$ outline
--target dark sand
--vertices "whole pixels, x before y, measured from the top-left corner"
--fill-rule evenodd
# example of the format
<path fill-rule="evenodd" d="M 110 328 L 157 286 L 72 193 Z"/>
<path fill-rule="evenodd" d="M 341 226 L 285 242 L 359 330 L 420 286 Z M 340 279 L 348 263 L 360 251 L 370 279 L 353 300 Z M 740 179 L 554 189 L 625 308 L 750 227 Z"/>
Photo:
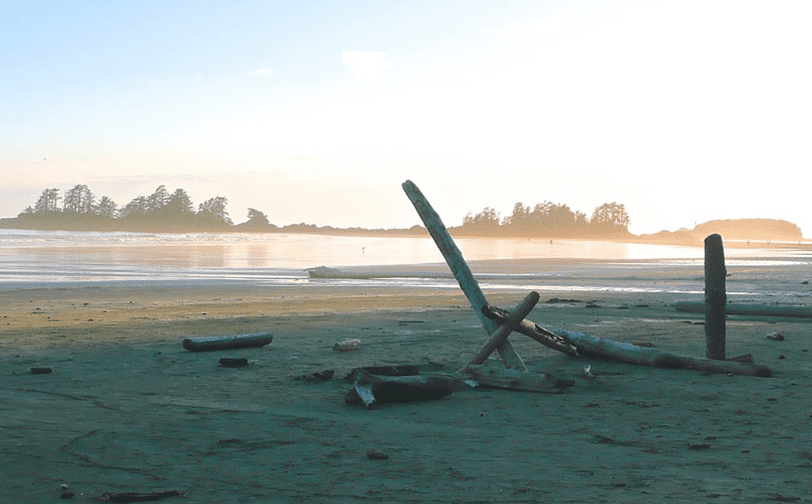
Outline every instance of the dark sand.
<path fill-rule="evenodd" d="M 342 379 L 353 367 L 410 363 L 450 373 L 464 364 L 488 337 L 459 291 L 444 289 L 335 288 L 327 282 L 304 288 L 237 286 L 120 286 L 0 290 L 0 475 L 0 502 L 49 502 L 59 500 L 64 482 L 78 502 L 94 502 L 105 493 L 177 490 L 184 495 L 163 502 L 669 502 L 812 502 L 812 411 L 810 322 L 804 319 L 728 317 L 728 357 L 748 353 L 775 372 L 773 379 L 704 374 L 690 370 L 667 370 L 566 357 L 516 333 L 510 338 L 530 369 L 577 382 L 562 395 L 475 389 L 458 391 L 439 401 L 378 406 L 372 410 L 343 404 L 351 384 Z M 546 291 L 530 318 L 552 329 L 568 329 L 698 357 L 704 356 L 703 316 L 675 312 L 673 303 L 686 297 L 668 293 L 568 292 Z M 184 337 L 271 331 L 275 341 L 265 348 L 191 354 L 180 346 Z M 523 298 L 524 291 L 485 291 L 493 305 L 511 306 Z M 792 291 L 808 296 L 810 288 L 798 279 L 787 283 L 774 301 L 798 302 Z M 363 349 L 345 353 L 333 352 L 333 344 L 347 338 L 360 338 Z M 330 368 L 337 377 L 324 383 L 293 378 Z M 247 357 L 249 367 L 233 369 L 217 366 L 220 357 Z M 373 460 L 366 455 L 371 448 L 387 453 L 388 460 Z M 740 276 L 756 289 L 771 279 Z M 552 297 L 579 299 L 578 303 L 545 304 Z M 33 375 L 32 367 L 52 367 L 52 374 Z M 582 376 L 584 365 L 592 365 L 593 381 Z M 773 331 L 782 333 L 785 341 L 766 339 Z"/>

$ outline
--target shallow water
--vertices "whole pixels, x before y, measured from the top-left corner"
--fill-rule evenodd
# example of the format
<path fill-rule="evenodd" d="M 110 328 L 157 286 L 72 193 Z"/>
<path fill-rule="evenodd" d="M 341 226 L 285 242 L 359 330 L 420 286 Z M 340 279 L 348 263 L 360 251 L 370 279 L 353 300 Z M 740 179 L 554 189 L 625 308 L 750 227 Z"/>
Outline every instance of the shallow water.
<path fill-rule="evenodd" d="M 185 283 L 222 283 L 247 282 L 260 285 L 306 285 L 330 283 L 336 285 L 381 285 L 436 288 L 458 288 L 431 238 L 346 237 L 298 234 L 167 234 L 0 230 L 0 288 L 65 286 L 117 282 L 138 283 L 164 282 Z M 553 291 L 592 292 L 596 291 L 702 293 L 703 284 L 703 249 L 699 247 L 568 240 L 499 239 L 457 239 L 457 243 L 484 288 Z M 726 251 L 728 269 L 742 281 L 730 291 L 733 296 L 753 294 L 746 279 L 769 278 L 778 291 L 812 277 L 812 252 L 802 249 L 731 248 Z M 357 274 L 335 279 L 309 279 L 306 269 L 324 265 Z"/>

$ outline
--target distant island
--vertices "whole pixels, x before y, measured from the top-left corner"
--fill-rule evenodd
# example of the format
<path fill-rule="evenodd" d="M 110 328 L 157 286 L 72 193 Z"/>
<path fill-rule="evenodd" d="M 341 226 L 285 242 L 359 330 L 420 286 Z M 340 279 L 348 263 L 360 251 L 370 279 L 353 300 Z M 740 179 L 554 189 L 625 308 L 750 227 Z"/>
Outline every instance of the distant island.
<path fill-rule="evenodd" d="M 246 221 L 235 225 L 227 212 L 227 198 L 219 196 L 206 200 L 195 209 L 184 188 L 170 193 L 162 184 L 149 196 L 138 196 L 121 208 L 108 196 L 98 198 L 86 185 L 80 184 L 61 194 L 59 189 L 45 189 L 33 206 L 28 207 L 16 217 L 0 219 L 0 228 L 13 229 L 113 232 L 183 233 L 196 232 L 304 233 L 311 234 L 396 236 L 425 236 L 426 229 L 418 225 L 405 229 L 336 228 L 303 223 L 280 226 L 272 224 L 264 212 L 249 207 Z M 728 240 L 799 242 L 803 240 L 801 229 L 793 223 L 775 219 L 750 219 L 716 220 L 700 224 L 691 229 L 636 235 L 628 231 L 631 220 L 623 204 L 612 202 L 597 207 L 590 216 L 570 209 L 567 205 L 544 202 L 530 207 L 517 202 L 510 216 L 502 217 L 492 208 L 487 207 L 478 213 L 465 215 L 461 226 L 449 227 L 451 234 L 462 237 L 484 237 L 607 240 L 700 246 L 705 237 L 713 233 L 719 233 Z"/>

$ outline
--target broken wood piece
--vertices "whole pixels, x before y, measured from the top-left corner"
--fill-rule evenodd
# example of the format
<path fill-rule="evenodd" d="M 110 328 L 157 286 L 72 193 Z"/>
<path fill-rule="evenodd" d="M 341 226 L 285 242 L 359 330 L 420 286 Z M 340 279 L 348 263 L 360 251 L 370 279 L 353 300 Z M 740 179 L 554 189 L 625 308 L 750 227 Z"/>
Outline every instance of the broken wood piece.
<path fill-rule="evenodd" d="M 540 297 L 538 292 L 532 290 L 524 299 L 509 315 L 507 319 L 503 322 L 476 354 L 466 365 L 461 372 L 463 372 L 470 366 L 484 363 L 491 354 L 498 347 L 504 344 L 508 337 L 534 308 L 538 302 Z"/>
<path fill-rule="evenodd" d="M 746 304 L 738 304 L 733 303 L 725 305 L 725 313 L 728 315 L 740 315 L 763 316 L 805 318 L 812 318 L 812 307 L 804 306 L 789 306 Z M 682 301 L 675 303 L 674 307 L 677 311 L 691 313 L 704 313 L 705 309 L 705 302 Z"/>
<path fill-rule="evenodd" d="M 577 349 L 579 356 L 596 358 L 624 363 L 651 366 L 660 368 L 683 369 L 693 369 L 715 373 L 719 373 L 765 377 L 772 377 L 771 371 L 768 367 L 748 363 L 683 356 L 667 353 L 654 348 L 640 347 L 627 343 L 619 342 L 570 331 L 560 331 Z"/>
<path fill-rule="evenodd" d="M 383 377 L 370 374 L 361 369 L 356 369 L 355 387 L 347 393 L 344 401 L 348 404 L 365 404 L 367 408 L 372 408 L 374 404 L 398 403 L 439 399 L 453 393 L 455 386 L 454 378 L 443 375 L 389 376 Z"/>
<path fill-rule="evenodd" d="M 476 314 L 489 335 L 498 329 L 498 323 L 485 316 L 482 310 L 488 303 L 469 267 L 441 219 L 417 186 L 411 181 L 407 179 L 401 186 L 409 198 L 459 284 Z M 505 364 L 510 368 L 526 370 L 527 368 L 509 340 L 505 340 L 497 349 Z"/>
<path fill-rule="evenodd" d="M 468 379 L 464 382 L 471 385 L 470 381 L 475 382 L 475 386 L 480 386 L 486 388 L 494 388 L 518 391 L 549 393 L 560 393 L 575 384 L 574 380 L 562 380 L 545 373 L 537 373 L 508 369 L 495 370 L 484 365 L 471 365 L 465 369 Z"/>
<path fill-rule="evenodd" d="M 535 340 L 545 346 L 554 350 L 573 356 L 577 355 L 577 349 L 562 336 L 551 331 L 527 319 L 521 320 L 515 331 L 525 335 Z M 491 306 L 487 306 L 482 310 L 486 316 L 498 322 L 503 323 L 509 317 L 509 312 L 501 308 Z"/>
<path fill-rule="evenodd" d="M 221 358 L 219 361 L 219 366 L 223 367 L 234 368 L 244 367 L 248 366 L 248 358 Z"/>
<path fill-rule="evenodd" d="M 103 500 L 116 503 L 146 502 L 151 501 L 157 501 L 167 497 L 173 497 L 180 496 L 180 492 L 176 490 L 169 491 L 148 493 L 141 493 L 131 492 L 114 494 L 106 493 L 103 496 Z"/>

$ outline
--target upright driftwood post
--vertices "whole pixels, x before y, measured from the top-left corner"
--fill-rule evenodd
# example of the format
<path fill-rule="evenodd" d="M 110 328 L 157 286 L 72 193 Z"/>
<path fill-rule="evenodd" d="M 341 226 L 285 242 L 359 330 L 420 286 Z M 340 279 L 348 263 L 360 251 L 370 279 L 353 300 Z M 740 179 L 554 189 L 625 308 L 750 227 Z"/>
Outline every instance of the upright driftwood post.
<path fill-rule="evenodd" d="M 726 356 L 726 334 L 725 319 L 727 298 L 725 281 L 726 273 L 724 250 L 722 237 L 718 234 L 712 234 L 705 239 L 705 261 L 704 265 L 705 277 L 705 323 L 706 345 L 706 357 L 710 359 L 725 360 Z"/>
<path fill-rule="evenodd" d="M 489 318 L 483 313 L 483 309 L 488 303 L 473 274 L 439 216 L 419 189 L 412 181 L 408 180 L 401 185 L 403 189 L 409 198 L 443 256 L 460 286 L 489 335 L 495 332 L 499 327 L 499 323 Z M 527 370 L 526 366 L 510 342 L 507 338 L 497 349 L 505 364 L 512 369 Z"/>

